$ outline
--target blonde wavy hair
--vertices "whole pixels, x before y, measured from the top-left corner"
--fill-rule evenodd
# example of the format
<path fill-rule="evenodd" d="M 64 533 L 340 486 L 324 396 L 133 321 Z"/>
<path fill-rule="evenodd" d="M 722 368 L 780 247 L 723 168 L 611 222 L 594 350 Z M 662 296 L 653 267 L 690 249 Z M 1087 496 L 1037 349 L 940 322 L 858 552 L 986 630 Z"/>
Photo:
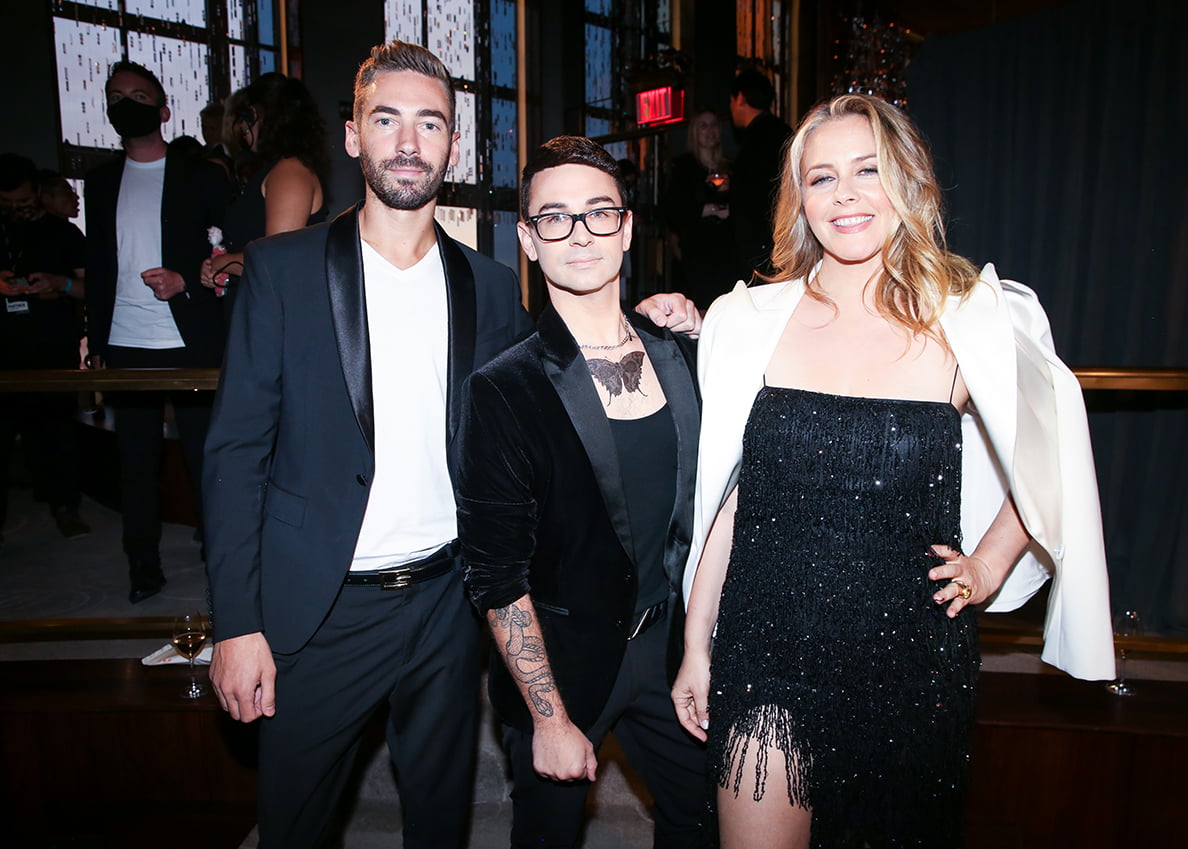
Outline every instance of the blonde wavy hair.
<path fill-rule="evenodd" d="M 914 332 L 940 339 L 935 327 L 949 295 L 965 298 L 978 280 L 978 271 L 969 261 L 947 250 L 943 218 L 941 192 L 936 180 L 930 152 L 908 117 L 899 109 L 877 98 L 848 93 L 817 105 L 802 120 L 785 153 L 774 220 L 773 273 L 767 281 L 807 278 L 823 255 L 823 248 L 813 233 L 804 214 L 802 161 L 809 136 L 826 122 L 856 115 L 868 119 L 874 133 L 879 180 L 901 222 L 885 243 L 882 255 L 883 270 L 876 282 L 876 306 L 883 315 Z M 821 301 L 830 303 L 813 278 L 806 283 L 807 294 Z"/>

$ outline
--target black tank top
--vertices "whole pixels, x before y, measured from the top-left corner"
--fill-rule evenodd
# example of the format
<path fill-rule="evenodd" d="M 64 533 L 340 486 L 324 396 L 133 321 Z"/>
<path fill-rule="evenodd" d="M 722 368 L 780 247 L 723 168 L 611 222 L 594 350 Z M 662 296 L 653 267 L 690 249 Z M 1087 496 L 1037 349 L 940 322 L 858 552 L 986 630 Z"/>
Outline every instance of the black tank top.
<path fill-rule="evenodd" d="M 677 465 L 677 435 L 668 405 L 644 418 L 628 420 L 609 419 L 618 457 L 621 478 L 627 503 L 636 558 L 637 578 L 636 613 L 667 599 L 669 589 L 664 569 L 665 543 L 675 504 Z"/>

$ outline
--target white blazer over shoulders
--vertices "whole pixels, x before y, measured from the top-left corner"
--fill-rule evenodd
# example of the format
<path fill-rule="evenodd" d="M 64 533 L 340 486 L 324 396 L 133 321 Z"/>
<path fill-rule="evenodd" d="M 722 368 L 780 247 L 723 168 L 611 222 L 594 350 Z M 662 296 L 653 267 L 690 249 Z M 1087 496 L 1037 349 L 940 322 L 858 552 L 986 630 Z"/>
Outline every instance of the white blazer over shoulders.
<path fill-rule="evenodd" d="M 1043 660 L 1081 679 L 1113 679 L 1114 661 L 1107 577 L 1098 492 L 1085 410 L 1079 382 L 1054 351 L 1048 320 L 1033 291 L 1019 283 L 998 279 L 993 265 L 985 265 L 975 288 L 965 300 L 951 299 L 940 321 L 972 399 L 963 421 L 962 533 L 967 552 L 973 549 L 998 512 L 1007 491 L 1012 494 L 1025 527 L 1034 541 L 985 609 L 996 613 L 1018 608 L 1051 576 L 1053 580 L 1044 630 Z M 748 287 L 741 283 L 714 303 L 704 320 L 698 354 L 703 409 L 692 546 L 683 582 L 687 600 L 709 529 L 738 478 L 744 428 L 767 365 L 790 316 L 806 290 L 802 280 Z"/>

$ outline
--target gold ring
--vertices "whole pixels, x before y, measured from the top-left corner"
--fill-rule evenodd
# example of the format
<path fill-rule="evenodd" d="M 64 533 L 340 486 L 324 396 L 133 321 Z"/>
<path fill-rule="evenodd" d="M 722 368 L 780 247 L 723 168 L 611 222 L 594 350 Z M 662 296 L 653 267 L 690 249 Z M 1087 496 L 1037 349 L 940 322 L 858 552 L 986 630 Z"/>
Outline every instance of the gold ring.
<path fill-rule="evenodd" d="M 953 579 L 951 582 L 960 588 L 958 594 L 959 597 L 966 600 L 970 599 L 972 595 L 972 588 L 967 584 L 959 580 Z"/>

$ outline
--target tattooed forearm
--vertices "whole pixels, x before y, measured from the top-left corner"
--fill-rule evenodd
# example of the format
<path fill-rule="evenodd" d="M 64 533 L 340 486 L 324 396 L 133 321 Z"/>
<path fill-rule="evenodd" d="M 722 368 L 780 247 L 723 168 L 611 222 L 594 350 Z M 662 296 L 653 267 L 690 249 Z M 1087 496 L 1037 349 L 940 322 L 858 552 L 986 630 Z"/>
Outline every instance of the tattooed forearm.
<path fill-rule="evenodd" d="M 515 602 L 509 606 L 490 611 L 488 615 L 489 624 L 508 668 L 531 707 L 540 717 L 552 717 L 554 713 L 554 704 L 544 697 L 557 691 L 542 637 L 532 611 Z"/>

